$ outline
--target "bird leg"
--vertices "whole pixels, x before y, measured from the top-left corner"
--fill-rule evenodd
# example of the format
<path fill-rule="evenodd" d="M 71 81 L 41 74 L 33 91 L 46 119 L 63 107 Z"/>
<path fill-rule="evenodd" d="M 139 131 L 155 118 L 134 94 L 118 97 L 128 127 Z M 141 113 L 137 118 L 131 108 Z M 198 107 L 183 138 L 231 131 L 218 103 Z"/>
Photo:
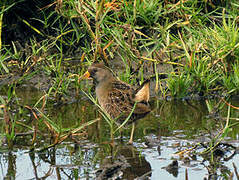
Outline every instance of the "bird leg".
<path fill-rule="evenodd" d="M 131 144 L 133 144 L 133 138 L 135 127 L 135 122 L 133 122 L 132 125 L 131 134 L 130 139 L 128 143 Z"/>

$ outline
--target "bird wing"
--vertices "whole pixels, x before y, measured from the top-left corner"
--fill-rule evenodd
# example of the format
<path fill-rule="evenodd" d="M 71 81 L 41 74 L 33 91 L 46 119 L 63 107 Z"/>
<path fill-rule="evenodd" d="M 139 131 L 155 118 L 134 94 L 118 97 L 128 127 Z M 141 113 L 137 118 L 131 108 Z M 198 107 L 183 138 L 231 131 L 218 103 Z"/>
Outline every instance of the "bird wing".
<path fill-rule="evenodd" d="M 133 109 L 135 102 L 133 97 L 133 93 L 135 92 L 134 88 L 128 84 L 120 81 L 116 81 L 112 83 L 112 89 L 108 94 L 108 98 L 107 102 L 104 107 L 107 112 L 109 113 L 112 118 L 118 118 L 120 115 L 120 119 L 126 119 Z M 139 102 L 138 102 L 134 110 L 134 117 L 133 115 L 131 119 L 137 119 L 142 117 L 147 111 L 147 114 L 150 110 L 149 106 L 143 103 Z"/>
<path fill-rule="evenodd" d="M 131 99 L 131 88 L 128 84 L 118 81 L 120 82 L 116 81 L 112 83 L 112 87 L 111 91 L 108 92 L 108 98 L 104 108 L 109 113 L 112 118 L 116 118 L 120 116 L 128 116 L 129 114 L 132 110 L 134 103 Z"/>

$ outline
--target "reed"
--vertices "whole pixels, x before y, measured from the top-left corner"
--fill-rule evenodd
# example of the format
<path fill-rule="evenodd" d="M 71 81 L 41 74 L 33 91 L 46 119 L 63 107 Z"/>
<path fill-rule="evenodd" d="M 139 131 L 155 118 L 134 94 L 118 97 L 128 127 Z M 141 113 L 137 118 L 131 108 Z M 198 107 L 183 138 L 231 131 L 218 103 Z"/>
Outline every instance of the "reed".
<path fill-rule="evenodd" d="M 131 112 L 128 116 L 123 122 L 124 123 L 118 124 L 117 122 L 117 118 L 115 119 L 111 118 L 109 114 L 106 112 L 104 110 L 98 103 L 96 99 L 90 94 L 87 94 L 87 93 L 83 91 L 83 92 L 94 104 L 94 105 L 98 107 L 100 111 L 99 111 L 105 121 L 106 121 L 110 128 L 110 134 L 111 142 L 113 143 L 115 138 L 115 134 L 119 132 L 122 132 L 122 130 L 127 123 L 130 119 L 130 117 L 131 117 L 134 110 L 135 110 L 136 104 L 136 102 Z"/>

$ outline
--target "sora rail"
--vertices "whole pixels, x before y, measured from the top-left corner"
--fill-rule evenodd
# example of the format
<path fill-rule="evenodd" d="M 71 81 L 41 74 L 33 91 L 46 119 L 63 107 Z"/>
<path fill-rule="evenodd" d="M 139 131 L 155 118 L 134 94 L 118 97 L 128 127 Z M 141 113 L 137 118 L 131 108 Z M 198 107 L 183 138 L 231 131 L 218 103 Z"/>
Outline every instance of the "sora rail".
<path fill-rule="evenodd" d="M 95 90 L 98 101 L 101 107 L 109 114 L 111 118 L 116 119 L 118 123 L 123 123 L 124 121 L 129 115 L 132 111 L 136 102 L 135 108 L 128 122 L 129 123 L 133 123 L 130 140 L 129 139 L 129 143 L 133 143 L 133 135 L 135 126 L 134 122 L 139 119 L 144 117 L 151 111 L 150 107 L 148 103 L 149 99 L 149 80 L 145 81 L 140 87 L 136 88 L 124 82 L 117 79 L 108 68 L 101 63 L 93 63 L 88 69 L 88 71 L 83 76 L 88 78 L 92 77 L 95 83 Z"/>

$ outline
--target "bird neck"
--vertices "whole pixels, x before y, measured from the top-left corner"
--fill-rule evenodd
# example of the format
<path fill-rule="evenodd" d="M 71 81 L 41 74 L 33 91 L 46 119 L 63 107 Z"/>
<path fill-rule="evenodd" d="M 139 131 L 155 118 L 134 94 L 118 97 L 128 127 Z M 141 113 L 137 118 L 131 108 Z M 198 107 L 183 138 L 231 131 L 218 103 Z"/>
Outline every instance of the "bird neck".
<path fill-rule="evenodd" d="M 96 94 L 96 95 L 100 104 L 101 106 L 103 102 L 104 104 L 104 98 L 105 100 L 108 95 L 108 93 L 112 88 L 112 82 L 116 79 L 113 76 L 112 77 L 108 77 L 103 80 L 105 81 L 101 81 L 96 84 L 96 90 L 95 88 Z"/>

